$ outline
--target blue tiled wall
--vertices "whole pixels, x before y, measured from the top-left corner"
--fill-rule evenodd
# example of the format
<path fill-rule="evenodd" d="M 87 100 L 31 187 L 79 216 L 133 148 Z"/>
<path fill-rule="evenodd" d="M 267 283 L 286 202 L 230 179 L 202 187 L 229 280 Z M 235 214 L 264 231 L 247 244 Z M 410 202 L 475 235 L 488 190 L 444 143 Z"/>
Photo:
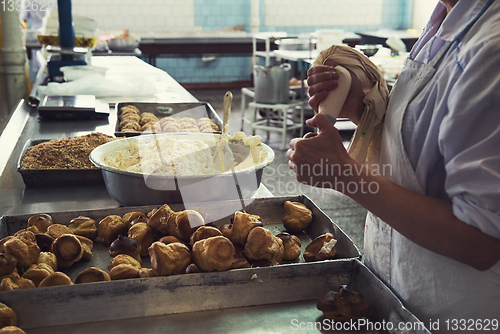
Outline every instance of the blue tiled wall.
<path fill-rule="evenodd" d="M 221 56 L 211 61 L 203 61 L 200 56 L 185 55 L 181 57 L 166 57 L 157 59 L 157 67 L 163 69 L 179 82 L 184 83 L 197 83 L 220 82 L 243 81 L 250 80 L 252 71 L 250 55 L 246 57 Z M 200 27 L 204 30 L 217 30 L 241 24 L 245 25 L 246 31 L 250 31 L 250 7 L 251 0 L 194 0 L 195 16 L 195 25 Z M 290 34 L 296 34 L 312 32 L 318 29 L 327 28 L 338 28 L 347 31 L 362 31 L 384 29 L 408 29 L 411 25 L 413 0 L 383 0 L 382 24 L 377 26 L 331 26 L 271 27 L 265 27 L 265 0 L 260 0 L 260 31 L 285 31 Z"/>

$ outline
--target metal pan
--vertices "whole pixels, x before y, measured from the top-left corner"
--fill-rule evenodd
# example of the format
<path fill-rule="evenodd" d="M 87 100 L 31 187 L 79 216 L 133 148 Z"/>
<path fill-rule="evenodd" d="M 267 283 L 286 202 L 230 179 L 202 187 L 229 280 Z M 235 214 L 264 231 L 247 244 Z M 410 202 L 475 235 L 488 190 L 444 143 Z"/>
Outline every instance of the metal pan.
<path fill-rule="evenodd" d="M 283 203 L 288 200 L 304 203 L 313 213 L 314 219 L 306 230 L 298 235 L 305 246 L 315 236 L 328 232 L 333 233 L 338 242 L 336 246 L 340 259 L 306 263 L 289 263 L 278 266 L 230 270 L 223 272 L 189 274 L 114 281 L 0 292 L 1 301 L 12 308 L 18 314 L 18 325 L 31 333 L 53 333 L 57 332 L 86 333 L 161 333 L 167 329 L 171 332 L 196 333 L 202 332 L 213 333 L 269 332 L 302 332 L 293 330 L 294 323 L 324 321 L 321 312 L 316 309 L 316 300 L 326 291 L 339 289 L 340 285 L 346 285 L 364 295 L 372 310 L 368 318 L 373 322 L 392 321 L 396 327 L 399 322 L 418 322 L 381 281 L 359 262 L 360 253 L 347 235 L 338 227 L 306 196 L 255 199 L 247 208 L 247 212 L 260 215 L 266 228 L 278 234 L 282 229 L 281 219 L 284 215 Z M 97 221 L 110 214 L 122 215 L 132 211 L 148 212 L 157 206 L 123 207 L 73 212 L 48 212 L 57 223 L 67 224 L 71 219 L 79 215 L 85 215 Z M 98 238 L 95 243 L 93 260 L 81 263 L 66 271 L 73 278 L 86 267 L 97 266 L 105 269 L 110 260 L 107 247 Z M 29 215 L 0 217 L 0 238 L 26 227 Z M 229 201 L 211 203 L 215 211 L 234 205 Z M 230 217 L 225 217 L 214 222 L 219 226 L 229 222 Z M 176 211 L 184 209 L 181 204 L 172 204 L 172 209 Z M 430 333 L 424 328 L 418 331 L 408 331 L 407 333 Z M 378 331 L 361 331 L 361 333 L 378 333 Z M 307 333 L 320 333 L 315 329 Z M 144 260 L 143 268 L 149 264 Z"/>
<path fill-rule="evenodd" d="M 104 181 L 102 173 L 100 169 L 25 169 L 21 168 L 21 162 L 27 150 L 31 147 L 41 143 L 49 141 L 49 139 L 44 140 L 28 140 L 25 144 L 17 164 L 17 170 L 21 175 L 26 187 L 30 188 L 43 187 L 66 187 L 88 185 L 103 185 Z"/>
<path fill-rule="evenodd" d="M 216 112 L 210 104 L 206 102 L 169 103 L 125 102 L 120 102 L 115 105 L 116 111 L 118 116 L 115 128 L 115 136 L 120 137 L 125 136 L 127 137 L 140 135 L 141 131 L 135 132 L 122 132 L 119 125 L 120 122 L 119 117 L 121 112 L 121 108 L 128 105 L 132 105 L 138 108 L 141 113 L 147 112 L 152 113 L 159 119 L 166 117 L 172 117 L 176 119 L 179 119 L 183 117 L 193 117 L 196 121 L 200 118 L 205 117 L 212 119 L 219 128 L 222 129 L 222 121 Z"/>

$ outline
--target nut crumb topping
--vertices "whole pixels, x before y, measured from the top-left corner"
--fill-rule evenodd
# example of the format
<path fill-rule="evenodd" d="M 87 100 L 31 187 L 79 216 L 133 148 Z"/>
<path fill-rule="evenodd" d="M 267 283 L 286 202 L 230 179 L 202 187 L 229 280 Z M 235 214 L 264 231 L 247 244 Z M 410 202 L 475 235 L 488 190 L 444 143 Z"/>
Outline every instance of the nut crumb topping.
<path fill-rule="evenodd" d="M 105 143 L 115 140 L 116 138 L 97 132 L 86 135 L 53 140 L 47 141 L 28 148 L 21 162 L 21 168 L 26 169 L 98 169 L 89 161 L 89 155 L 93 149 Z"/>

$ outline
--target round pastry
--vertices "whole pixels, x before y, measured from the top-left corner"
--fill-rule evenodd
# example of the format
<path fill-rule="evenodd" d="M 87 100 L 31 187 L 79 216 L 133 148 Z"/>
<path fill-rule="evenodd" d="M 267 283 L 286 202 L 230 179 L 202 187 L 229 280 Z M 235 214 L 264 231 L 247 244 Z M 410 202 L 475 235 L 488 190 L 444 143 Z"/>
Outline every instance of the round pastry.
<path fill-rule="evenodd" d="M 234 215 L 232 231 L 231 232 L 231 240 L 233 243 L 237 243 L 244 246 L 247 240 L 248 235 L 250 231 L 254 228 L 263 226 L 262 222 L 260 217 L 256 215 L 251 215 L 245 212 L 237 211 Z"/>
<path fill-rule="evenodd" d="M 249 232 L 245 246 L 245 255 L 250 260 L 268 260 L 273 263 L 278 263 L 282 261 L 284 249 L 282 240 L 274 236 L 272 232 L 262 227 L 255 227 Z M 233 229 L 233 235 L 234 233 L 234 227 Z"/>
<path fill-rule="evenodd" d="M 53 238 L 56 239 L 62 235 L 67 234 L 73 234 L 73 233 L 67 226 L 60 224 L 51 224 L 47 229 L 46 234 L 47 234 Z"/>
<path fill-rule="evenodd" d="M 132 266 L 124 264 L 120 264 L 116 266 L 115 266 L 110 270 L 109 274 L 112 280 L 130 279 L 139 277 L 139 270 L 136 268 Z"/>
<path fill-rule="evenodd" d="M 0 334 L 25 334 L 27 333 L 20 328 L 16 326 L 7 326 L 0 329 Z"/>
<path fill-rule="evenodd" d="M 299 232 L 305 229 L 309 225 L 312 220 L 312 213 L 304 204 L 297 202 L 286 201 L 284 205 L 286 216 L 282 220 L 283 225 L 288 231 L 295 232 Z"/>
<path fill-rule="evenodd" d="M 15 256 L 9 254 L 1 253 L 0 254 L 0 277 L 12 274 L 16 270 L 17 264 L 17 260 Z"/>
<path fill-rule="evenodd" d="M 251 266 L 252 268 L 261 267 L 268 267 L 278 265 L 278 263 L 270 261 L 266 259 L 262 259 L 260 260 L 254 260 L 251 262 Z"/>
<path fill-rule="evenodd" d="M 13 238 L 6 241 L 4 245 L 5 253 L 14 256 L 17 260 L 17 266 L 20 268 L 28 268 L 38 260 L 40 249 L 37 244 L 35 234 L 29 231 L 25 230 L 20 230 L 14 234 Z"/>
<path fill-rule="evenodd" d="M 214 271 L 222 271 L 230 269 L 233 263 L 235 252 L 234 246 L 230 240 L 222 236 L 214 236 L 196 242 L 193 246 L 192 254 L 193 260 L 200 270 L 207 272 Z"/>
<path fill-rule="evenodd" d="M 7 236 L 0 240 L 0 253 L 5 253 L 5 251 L 4 244 L 11 239 L 15 237 L 12 236 Z"/>
<path fill-rule="evenodd" d="M 191 263 L 190 265 L 186 267 L 185 274 L 199 273 L 202 272 L 196 265 L 197 264 Z"/>
<path fill-rule="evenodd" d="M 120 254 L 125 254 L 129 255 L 138 261 L 142 262 L 140 255 L 141 250 L 141 246 L 135 239 L 121 235 L 119 235 L 117 239 L 112 242 L 109 249 L 109 253 L 112 258 Z"/>
<path fill-rule="evenodd" d="M 131 120 L 125 120 L 119 124 L 122 131 L 124 130 L 128 130 L 139 131 L 141 127 L 139 123 Z"/>
<path fill-rule="evenodd" d="M 39 287 L 60 286 L 69 285 L 73 285 L 73 283 L 70 278 L 69 276 L 62 272 L 54 272 L 48 276 L 40 282 Z"/>
<path fill-rule="evenodd" d="M 37 261 L 37 265 L 38 264 L 44 263 L 48 265 L 55 271 L 57 271 L 57 258 L 55 254 L 51 252 L 41 252 Z"/>
<path fill-rule="evenodd" d="M 168 232 L 172 235 L 182 240 L 189 241 L 192 233 L 199 227 L 204 225 L 204 219 L 199 212 L 192 210 L 183 210 L 185 211 L 178 212 L 175 216 L 175 220 L 170 218 L 167 222 Z"/>
<path fill-rule="evenodd" d="M 245 257 L 234 257 L 230 269 L 234 269 L 249 268 L 251 267 L 251 265 Z"/>
<path fill-rule="evenodd" d="M 20 277 L 18 273 L 16 272 L 4 278 L 3 278 L 0 284 L 0 291 L 8 291 L 13 290 L 24 289 L 35 288 L 35 287 L 34 283 L 30 280 L 25 278 Z"/>
<path fill-rule="evenodd" d="M 17 324 L 17 315 L 11 308 L 6 305 L 2 303 L 0 303 L 0 328 L 2 328 L 8 326 L 16 326 Z"/>
<path fill-rule="evenodd" d="M 191 124 L 192 125 L 196 125 L 196 122 L 194 118 L 190 117 L 183 117 L 179 119 L 178 122 L 183 123 Z"/>
<path fill-rule="evenodd" d="M 120 110 L 122 113 L 127 111 L 131 111 L 137 114 L 141 113 L 140 112 L 140 111 L 136 106 L 132 105 L 125 105 L 127 106 L 123 106 Z"/>
<path fill-rule="evenodd" d="M 147 214 L 145 214 L 141 212 L 128 212 L 130 213 L 126 213 L 122 218 L 125 224 L 129 226 L 129 229 L 133 224 L 137 223 L 142 222 L 146 223 L 148 219 L 146 215 Z"/>
<path fill-rule="evenodd" d="M 97 232 L 97 228 L 96 224 L 94 220 L 88 217 L 83 216 L 79 216 L 71 220 L 68 227 L 72 232 L 73 234 L 81 236 L 88 238 L 92 240 L 96 239 L 98 235 Z"/>
<path fill-rule="evenodd" d="M 155 275 L 152 269 L 150 268 L 141 268 L 139 271 L 139 276 L 140 278 L 151 277 L 155 277 Z"/>
<path fill-rule="evenodd" d="M 141 269 L 141 263 L 134 258 L 129 255 L 125 254 L 119 254 L 111 260 L 108 266 L 109 271 L 114 267 L 118 265 L 123 264 L 131 266 L 139 270 Z"/>
<path fill-rule="evenodd" d="M 30 267 L 22 276 L 23 278 L 31 280 L 34 284 L 35 286 L 39 286 L 39 283 L 45 278 L 51 274 L 54 273 L 54 269 L 52 267 L 45 263 L 41 263 L 39 264 L 35 264 Z"/>
<path fill-rule="evenodd" d="M 162 126 L 162 131 L 164 132 L 171 133 L 180 132 L 180 130 L 181 130 L 179 125 L 175 123 L 171 122 L 167 123 L 164 123 Z"/>
<path fill-rule="evenodd" d="M 128 232 L 128 237 L 136 240 L 139 245 L 141 250 L 140 253 L 141 256 L 148 256 L 148 249 L 154 241 L 154 237 L 153 230 L 145 223 L 136 223 L 131 226 Z"/>
<path fill-rule="evenodd" d="M 190 245 L 193 246 L 197 241 L 211 237 L 218 236 L 223 236 L 222 232 L 218 229 L 214 227 L 210 226 L 201 226 L 191 235 L 190 240 Z"/>
<path fill-rule="evenodd" d="M 185 242 L 181 240 L 176 237 L 172 236 L 165 236 L 161 238 L 158 241 L 163 243 L 167 245 L 171 243 L 179 242 L 180 243 L 185 244 Z"/>
<path fill-rule="evenodd" d="M 45 233 L 41 233 L 35 235 L 36 240 L 39 247 L 42 252 L 46 252 L 49 251 L 52 243 L 55 239 L 51 236 Z"/>
<path fill-rule="evenodd" d="M 106 281 L 110 281 L 111 279 L 110 275 L 106 272 L 105 271 L 95 267 L 89 267 L 91 268 L 87 268 L 82 271 L 77 275 L 75 280 L 75 284 L 89 283 L 94 282 Z"/>
<path fill-rule="evenodd" d="M 219 228 L 222 233 L 223 236 L 231 240 L 231 236 L 233 225 L 234 224 L 224 224 Z"/>
<path fill-rule="evenodd" d="M 322 311 L 325 318 L 331 319 L 337 321 L 345 321 L 356 320 L 369 315 L 369 305 L 365 302 L 363 294 L 348 289 L 344 284 L 338 292 L 330 291 L 324 294 L 317 302 L 317 308 Z"/>
<path fill-rule="evenodd" d="M 39 214 L 31 216 L 28 220 L 28 230 L 29 230 L 35 234 L 44 233 L 46 232 L 48 227 L 54 223 L 52 218 L 50 215 L 46 214 Z"/>
<path fill-rule="evenodd" d="M 125 224 L 121 216 L 115 215 L 109 215 L 101 220 L 98 224 L 97 229 L 98 234 L 104 241 L 108 246 L 120 235 L 126 235 L 128 230 L 128 224 Z"/>
<path fill-rule="evenodd" d="M 120 120 L 123 122 L 120 122 L 120 126 L 124 121 L 137 122 L 137 124 L 140 120 L 140 116 L 137 114 L 133 112 L 126 112 L 120 115 Z"/>
<path fill-rule="evenodd" d="M 149 249 L 149 253 L 151 260 L 151 266 L 155 275 L 158 276 L 162 276 L 185 273 L 186 267 L 191 263 L 191 253 L 188 247 L 181 243 L 173 243 L 166 245 L 161 242 L 154 242 Z"/>
<path fill-rule="evenodd" d="M 51 247 L 51 252 L 54 253 L 57 259 L 57 263 L 59 268 L 68 268 L 74 263 L 80 261 L 83 255 L 84 250 L 77 236 L 70 234 L 65 234 L 55 239 Z"/>
<path fill-rule="evenodd" d="M 276 235 L 276 237 L 280 238 L 283 242 L 284 251 L 283 255 L 283 259 L 286 260 L 293 260 L 299 257 L 301 252 L 301 242 L 299 238 L 286 232 L 282 232 Z"/>
<path fill-rule="evenodd" d="M 303 255 L 305 261 L 309 262 L 314 261 L 318 261 L 335 258 L 336 252 L 334 247 L 337 241 L 330 232 L 316 237 L 306 248 Z"/>
<path fill-rule="evenodd" d="M 174 211 L 165 203 L 164 205 L 157 209 L 156 209 L 149 213 L 149 218 L 147 222 L 148 226 L 154 230 L 152 231 L 157 231 L 164 235 L 168 234 L 168 230 L 166 225 L 169 217 Z"/>
<path fill-rule="evenodd" d="M 92 258 L 93 242 L 92 240 L 83 236 L 77 235 L 76 236 L 80 242 L 83 250 L 83 252 L 81 260 L 89 260 Z"/>

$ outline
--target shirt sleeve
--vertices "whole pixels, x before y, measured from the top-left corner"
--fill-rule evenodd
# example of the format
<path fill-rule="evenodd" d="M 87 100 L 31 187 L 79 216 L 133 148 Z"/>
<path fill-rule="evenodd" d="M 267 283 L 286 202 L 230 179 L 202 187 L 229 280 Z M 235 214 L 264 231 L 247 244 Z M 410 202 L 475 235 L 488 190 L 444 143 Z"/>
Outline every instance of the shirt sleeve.
<path fill-rule="evenodd" d="M 486 42 L 473 54 L 458 55 L 456 65 L 462 68 L 462 73 L 451 89 L 448 102 L 449 111 L 441 123 L 439 135 L 439 146 L 445 161 L 446 176 L 445 188 L 453 203 L 453 211 L 456 217 L 466 223 L 476 227 L 486 234 L 500 239 L 500 59 L 498 55 L 500 51 L 500 37 Z M 465 58 L 470 59 L 466 63 Z"/>

